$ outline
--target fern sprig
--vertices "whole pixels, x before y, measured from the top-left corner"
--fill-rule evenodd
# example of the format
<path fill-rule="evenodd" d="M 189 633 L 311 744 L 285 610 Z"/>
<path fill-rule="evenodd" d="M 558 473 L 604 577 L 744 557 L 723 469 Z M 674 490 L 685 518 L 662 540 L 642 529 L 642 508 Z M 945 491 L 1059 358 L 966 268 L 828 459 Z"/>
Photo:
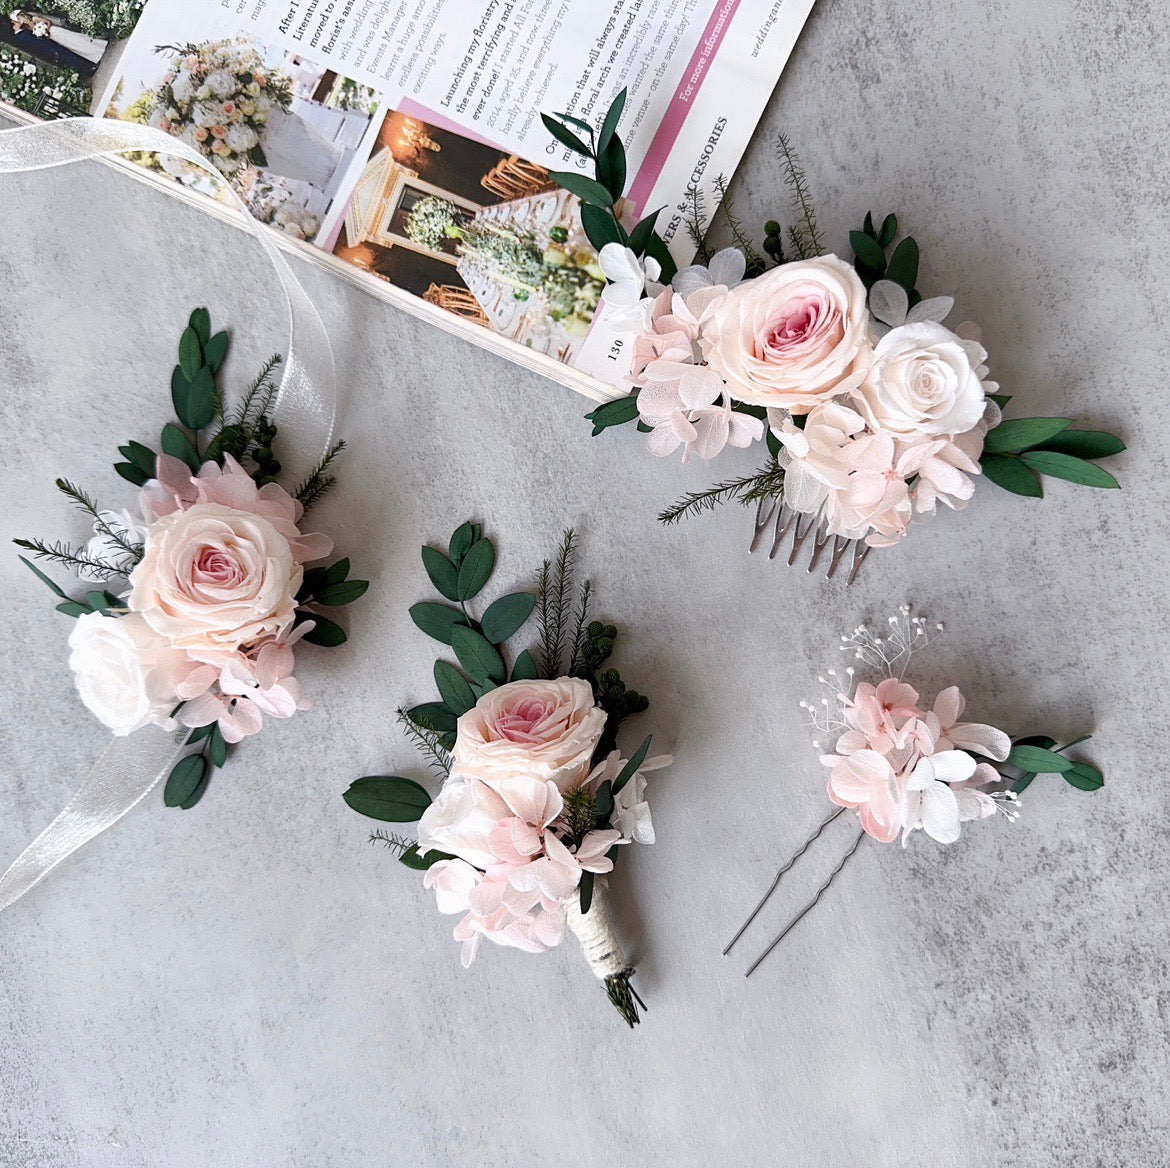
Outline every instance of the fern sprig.
<path fill-rule="evenodd" d="M 95 499 L 75 484 L 65 478 L 57 478 L 56 488 L 69 498 L 93 520 L 95 531 L 106 537 L 130 557 L 136 561 L 141 558 L 143 546 L 127 538 L 124 532 L 111 527 L 102 516 Z"/>
<path fill-rule="evenodd" d="M 540 643 L 539 653 L 544 677 L 555 678 L 562 675 L 561 667 L 572 601 L 572 580 L 576 554 L 575 533 L 569 528 L 564 533 L 555 564 L 547 559 L 543 562 L 537 578 L 537 608 Z"/>
<path fill-rule="evenodd" d="M 274 379 L 274 373 L 284 360 L 281 355 L 275 354 L 266 361 L 260 372 L 251 384 L 231 417 L 226 424 L 240 427 L 249 432 L 261 419 L 270 413 L 279 387 Z"/>
<path fill-rule="evenodd" d="M 818 225 L 805 174 L 787 136 L 780 133 L 778 139 L 777 152 L 784 171 L 784 183 L 790 189 L 793 205 L 800 217 L 801 225 L 790 228 L 789 235 L 794 248 L 801 259 L 813 258 L 824 253 L 824 239 Z"/>
<path fill-rule="evenodd" d="M 116 563 L 91 556 L 88 551 L 63 541 L 46 542 L 38 539 L 16 539 L 12 541 L 18 546 L 32 553 L 36 558 L 68 567 L 75 571 L 84 570 L 104 580 L 125 575 L 131 566 L 123 562 Z"/>
<path fill-rule="evenodd" d="M 378 842 L 395 851 L 400 857 L 416 845 L 416 841 L 394 833 L 388 833 L 379 829 L 369 833 L 368 842 L 372 844 Z"/>
<path fill-rule="evenodd" d="M 770 465 L 752 475 L 726 480 L 701 491 L 688 493 L 661 513 L 658 518 L 661 523 L 668 525 L 675 523 L 685 517 L 698 515 L 704 512 L 713 511 L 720 505 L 733 502 L 747 506 L 764 498 L 779 495 L 783 487 L 784 471 L 774 460 Z"/>
<path fill-rule="evenodd" d="M 704 195 L 699 185 L 695 184 L 688 187 L 685 193 L 686 206 L 684 223 L 688 234 L 696 250 L 695 264 L 708 264 L 711 258 L 711 254 L 706 244 L 706 238 L 708 227 Z"/>
<path fill-rule="evenodd" d="M 346 441 L 340 440 L 332 446 L 306 480 L 296 489 L 295 496 L 307 513 L 335 484 L 336 476 L 329 472 L 330 466 L 346 448 Z"/>
<path fill-rule="evenodd" d="M 443 746 L 438 733 L 421 726 L 410 718 L 408 712 L 403 706 L 396 711 L 396 716 L 405 734 L 427 762 L 428 766 L 445 776 L 450 772 L 452 761 L 449 751 Z"/>
<path fill-rule="evenodd" d="M 568 672 L 570 676 L 577 676 L 578 667 L 582 664 L 581 653 L 585 642 L 592 588 L 591 582 L 587 579 L 582 586 L 581 595 L 577 611 L 577 617 L 571 647 L 571 658 Z"/>
<path fill-rule="evenodd" d="M 732 244 L 743 252 L 747 263 L 748 275 L 762 273 L 766 265 L 765 259 L 757 252 L 752 241 L 743 227 L 742 222 L 734 213 L 732 200 L 729 195 L 727 179 L 722 175 L 718 175 L 714 182 L 718 202 L 716 216 L 722 218 L 731 236 Z"/>

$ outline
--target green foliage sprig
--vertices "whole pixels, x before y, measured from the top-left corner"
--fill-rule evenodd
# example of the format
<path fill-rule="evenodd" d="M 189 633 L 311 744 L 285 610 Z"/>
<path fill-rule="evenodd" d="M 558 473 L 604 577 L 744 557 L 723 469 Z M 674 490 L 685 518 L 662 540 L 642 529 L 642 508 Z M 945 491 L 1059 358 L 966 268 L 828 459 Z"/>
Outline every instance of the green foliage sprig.
<path fill-rule="evenodd" d="M 1075 761 L 1065 756 L 1068 750 L 1088 740 L 1090 736 L 1084 736 L 1059 747 L 1052 736 L 1033 735 L 1015 739 L 1006 762 L 994 764 L 1011 784 L 1013 792 L 1017 794 L 1023 791 L 1041 774 L 1057 774 L 1077 790 L 1096 791 L 1104 785 L 1103 773 L 1097 768 L 1082 761 Z"/>
<path fill-rule="evenodd" d="M 663 282 L 669 282 L 678 271 L 665 242 L 655 229 L 661 208 L 649 213 L 627 233 L 614 206 L 624 196 L 627 177 L 626 153 L 617 128 L 627 100 L 627 92 L 624 87 L 607 110 L 596 131 L 590 124 L 567 113 L 541 114 L 542 122 L 551 135 L 571 152 L 592 162 L 595 176 L 591 178 L 578 171 L 553 171 L 550 178 L 581 200 L 582 226 L 591 244 L 599 251 L 609 242 L 629 247 L 639 258 L 650 256 L 661 266 Z"/>

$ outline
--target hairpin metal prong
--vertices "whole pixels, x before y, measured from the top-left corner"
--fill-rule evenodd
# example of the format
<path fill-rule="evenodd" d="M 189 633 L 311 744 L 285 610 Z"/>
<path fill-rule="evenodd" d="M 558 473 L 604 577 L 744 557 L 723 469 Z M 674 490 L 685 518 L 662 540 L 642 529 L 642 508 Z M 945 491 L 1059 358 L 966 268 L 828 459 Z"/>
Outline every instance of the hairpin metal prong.
<path fill-rule="evenodd" d="M 777 495 L 769 495 L 761 498 L 758 503 L 755 524 L 755 531 L 749 551 L 753 553 L 757 550 L 762 541 L 765 529 L 769 526 L 777 511 L 782 509 L 782 500 Z"/>
<path fill-rule="evenodd" d="M 840 862 L 814 896 L 785 927 L 745 972 L 745 977 L 749 977 L 796 925 L 813 909 L 859 847 L 866 833 L 860 829 L 855 840 Z"/>
<path fill-rule="evenodd" d="M 775 559 L 780 552 L 783 542 L 790 532 L 792 537 L 787 561 L 790 566 L 797 562 L 811 535 L 812 539 L 807 569 L 810 573 L 816 570 L 824 549 L 832 538 L 833 545 L 825 576 L 831 580 L 848 552 L 852 553 L 849 576 L 847 586 L 853 583 L 869 549 L 863 541 L 831 535 L 822 512 L 810 513 L 794 511 L 781 497 L 773 495 L 761 498 L 757 505 L 754 531 L 749 550 L 754 553 L 762 546 L 767 529 L 771 526 L 773 535 L 768 559 Z"/>
<path fill-rule="evenodd" d="M 726 956 L 754 920 L 779 885 L 781 879 L 820 836 L 823 832 L 846 808 L 840 807 L 828 816 L 796 852 L 779 870 L 763 897 L 724 949 L 721 955 Z"/>

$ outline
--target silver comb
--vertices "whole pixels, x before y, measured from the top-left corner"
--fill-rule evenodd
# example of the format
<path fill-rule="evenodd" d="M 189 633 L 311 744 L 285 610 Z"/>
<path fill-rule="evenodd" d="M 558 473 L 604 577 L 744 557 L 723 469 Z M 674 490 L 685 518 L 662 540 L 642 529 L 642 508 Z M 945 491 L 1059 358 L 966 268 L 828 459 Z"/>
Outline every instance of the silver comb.
<path fill-rule="evenodd" d="M 826 547 L 832 544 L 825 573 L 826 579 L 832 579 L 843 562 L 849 560 L 847 586 L 853 584 L 871 547 L 863 541 L 830 534 L 822 512 L 808 513 L 795 511 L 780 497 L 772 495 L 760 499 L 757 509 L 754 535 L 749 550 L 754 553 L 763 545 L 768 529 L 772 528 L 771 546 L 768 555 L 770 559 L 776 559 L 787 537 L 791 536 L 787 563 L 791 566 L 797 562 L 806 546 L 809 550 L 807 568 L 810 573 L 815 570 Z"/>

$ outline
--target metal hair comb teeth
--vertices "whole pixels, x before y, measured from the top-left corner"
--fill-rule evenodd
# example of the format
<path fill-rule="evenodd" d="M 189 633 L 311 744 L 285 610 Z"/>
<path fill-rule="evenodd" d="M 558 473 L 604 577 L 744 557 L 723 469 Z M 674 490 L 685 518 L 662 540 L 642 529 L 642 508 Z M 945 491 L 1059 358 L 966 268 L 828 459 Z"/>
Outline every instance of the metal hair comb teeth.
<path fill-rule="evenodd" d="M 845 559 L 849 561 L 847 586 L 853 584 L 870 548 L 863 540 L 849 539 L 839 535 L 830 535 L 823 515 L 819 512 L 812 514 L 795 511 L 778 496 L 772 495 L 760 499 L 755 520 L 755 533 L 750 546 L 751 553 L 757 551 L 764 541 L 767 529 L 772 526 L 773 532 L 769 558 L 776 558 L 786 537 L 791 533 L 791 546 L 787 561 L 790 566 L 796 563 L 806 545 L 810 548 L 807 571 L 811 573 L 815 570 L 825 548 L 831 542 L 832 546 L 825 573 L 826 579 L 831 579 Z"/>

